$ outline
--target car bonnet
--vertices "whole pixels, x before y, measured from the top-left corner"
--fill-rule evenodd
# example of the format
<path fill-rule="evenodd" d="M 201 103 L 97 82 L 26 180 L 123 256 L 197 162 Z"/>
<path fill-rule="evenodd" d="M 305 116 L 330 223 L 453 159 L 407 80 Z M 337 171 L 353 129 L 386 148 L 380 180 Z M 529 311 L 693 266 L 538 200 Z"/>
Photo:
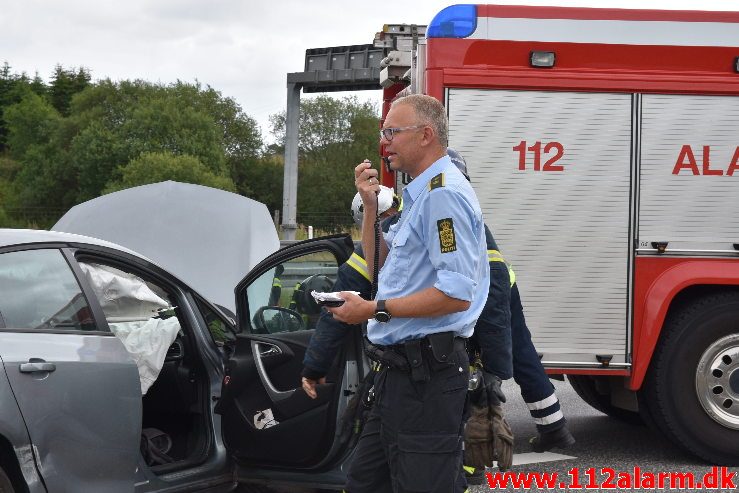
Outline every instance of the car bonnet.
<path fill-rule="evenodd" d="M 142 254 L 189 285 L 209 300 L 235 312 L 234 287 L 256 264 L 279 248 L 279 239 L 267 207 L 261 203 L 237 194 L 203 186 L 166 181 L 124 190 L 99 197 L 73 207 L 53 226 L 52 230 L 86 235 L 119 244 Z"/>

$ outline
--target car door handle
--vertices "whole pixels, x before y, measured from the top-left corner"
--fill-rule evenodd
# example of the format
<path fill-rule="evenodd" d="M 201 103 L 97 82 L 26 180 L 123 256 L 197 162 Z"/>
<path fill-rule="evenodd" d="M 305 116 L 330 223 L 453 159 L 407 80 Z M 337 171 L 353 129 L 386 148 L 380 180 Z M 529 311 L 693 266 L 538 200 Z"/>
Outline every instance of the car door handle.
<path fill-rule="evenodd" d="M 295 393 L 295 389 L 284 391 L 278 390 L 271 381 L 268 376 L 263 362 L 261 357 L 282 353 L 279 347 L 275 345 L 258 341 L 251 341 L 252 352 L 254 356 L 255 362 L 257 369 L 258 375 L 270 399 L 275 403 L 289 398 Z"/>
<path fill-rule="evenodd" d="M 269 349 L 264 350 L 259 353 L 261 357 L 266 357 L 278 355 L 282 354 L 282 351 L 276 346 L 271 346 L 270 344 Z"/>
<path fill-rule="evenodd" d="M 54 363 L 50 363 L 43 361 L 31 361 L 27 363 L 24 363 L 19 366 L 19 371 L 22 373 L 33 373 L 48 372 L 52 372 L 56 370 L 56 366 Z"/>

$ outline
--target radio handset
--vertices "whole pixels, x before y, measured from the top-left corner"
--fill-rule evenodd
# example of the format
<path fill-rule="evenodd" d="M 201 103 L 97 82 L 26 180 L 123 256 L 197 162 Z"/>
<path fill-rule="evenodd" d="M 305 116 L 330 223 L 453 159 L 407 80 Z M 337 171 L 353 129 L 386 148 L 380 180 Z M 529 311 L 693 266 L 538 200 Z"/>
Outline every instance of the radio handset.
<path fill-rule="evenodd" d="M 374 226 L 374 256 L 371 291 L 371 300 L 375 299 L 377 291 L 379 269 L 378 267 L 380 255 L 379 256 L 381 230 L 380 225 L 379 200 L 379 191 L 377 191 L 375 196 L 376 200 L 376 214 Z"/>

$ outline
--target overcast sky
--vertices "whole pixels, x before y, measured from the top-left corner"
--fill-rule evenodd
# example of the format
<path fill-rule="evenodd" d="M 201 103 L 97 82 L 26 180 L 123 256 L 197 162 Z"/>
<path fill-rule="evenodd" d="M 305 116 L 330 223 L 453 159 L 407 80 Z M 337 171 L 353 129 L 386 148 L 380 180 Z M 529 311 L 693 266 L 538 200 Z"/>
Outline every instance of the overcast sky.
<path fill-rule="evenodd" d="M 427 24 L 437 12 L 455 1 L 424 0 L 128 0 L 0 0 L 0 63 L 7 60 L 14 72 L 39 73 L 46 81 L 58 62 L 66 68 L 84 66 L 91 71 L 93 79 L 142 79 L 155 82 L 200 81 L 235 99 L 248 114 L 257 120 L 268 138 L 268 116 L 284 109 L 286 104 L 286 73 L 303 71 L 305 49 L 344 45 L 371 43 L 375 34 L 386 23 L 408 23 Z M 493 3 L 510 4 L 711 10 L 739 10 L 739 0 L 551 0 L 547 1 L 501 0 Z M 379 100 L 379 92 L 367 91 L 360 96 Z"/>

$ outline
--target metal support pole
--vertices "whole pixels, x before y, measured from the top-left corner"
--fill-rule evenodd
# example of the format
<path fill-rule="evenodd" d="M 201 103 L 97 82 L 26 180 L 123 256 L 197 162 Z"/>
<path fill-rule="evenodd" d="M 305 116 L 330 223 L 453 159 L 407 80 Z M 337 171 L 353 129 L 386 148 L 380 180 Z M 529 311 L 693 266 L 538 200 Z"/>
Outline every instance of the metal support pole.
<path fill-rule="evenodd" d="M 297 225 L 296 217 L 297 203 L 299 123 L 301 85 L 294 83 L 287 83 L 286 133 L 284 167 L 283 208 L 283 218 L 282 229 L 284 234 L 282 239 L 289 240 L 295 240 Z"/>

